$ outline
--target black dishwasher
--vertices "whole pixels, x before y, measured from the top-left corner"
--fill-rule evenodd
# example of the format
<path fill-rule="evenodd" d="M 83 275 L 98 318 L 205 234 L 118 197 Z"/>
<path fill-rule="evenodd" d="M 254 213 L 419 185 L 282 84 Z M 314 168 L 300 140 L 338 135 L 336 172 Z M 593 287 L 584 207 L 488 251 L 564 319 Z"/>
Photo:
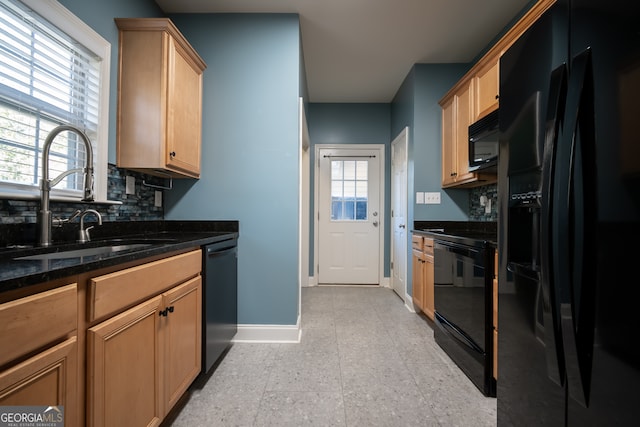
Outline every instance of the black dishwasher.
<path fill-rule="evenodd" d="M 237 331 L 237 238 L 235 234 L 227 239 L 204 246 L 203 256 L 204 274 L 203 299 L 203 345 L 202 366 L 203 373 L 208 372 L 230 343 Z"/>

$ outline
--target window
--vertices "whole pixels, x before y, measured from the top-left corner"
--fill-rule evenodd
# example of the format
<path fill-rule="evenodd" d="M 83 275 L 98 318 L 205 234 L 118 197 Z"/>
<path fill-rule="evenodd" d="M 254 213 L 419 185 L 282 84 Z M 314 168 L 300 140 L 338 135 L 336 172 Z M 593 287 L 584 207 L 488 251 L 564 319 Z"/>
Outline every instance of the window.
<path fill-rule="evenodd" d="M 331 220 L 342 220 L 366 221 L 368 217 L 368 161 L 359 161 L 331 160 Z"/>
<path fill-rule="evenodd" d="M 37 195 L 42 168 L 42 150 L 45 139 L 53 128 L 62 124 L 72 125 L 84 131 L 92 142 L 94 155 L 95 200 L 106 201 L 108 102 L 110 44 L 54 0 L 0 0 L 0 193 L 6 197 L 25 198 Z M 55 178 L 65 171 L 84 167 L 86 155 L 84 145 L 74 132 L 61 132 L 50 149 L 49 164 L 49 178 Z M 52 197 L 78 199 L 82 197 L 82 173 L 67 175 L 52 191 Z"/>

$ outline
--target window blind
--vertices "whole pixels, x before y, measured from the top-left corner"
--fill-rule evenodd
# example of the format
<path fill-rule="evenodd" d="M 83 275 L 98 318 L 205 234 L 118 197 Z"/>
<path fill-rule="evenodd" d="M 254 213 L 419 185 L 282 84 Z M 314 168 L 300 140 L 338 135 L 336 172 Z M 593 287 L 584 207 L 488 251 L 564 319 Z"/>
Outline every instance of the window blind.
<path fill-rule="evenodd" d="M 57 125 L 70 124 L 82 129 L 90 138 L 95 148 L 97 138 L 100 76 L 100 58 L 56 28 L 43 18 L 17 0 L 0 0 L 0 182 L 5 182 L 37 186 L 41 172 L 41 152 L 43 143 L 48 133 Z M 64 171 L 84 166 L 85 153 L 83 143 L 72 133 L 61 133 L 51 147 L 49 165 L 50 177 L 55 177 Z M 72 174 L 56 186 L 72 190 L 82 190 L 82 175 Z"/>

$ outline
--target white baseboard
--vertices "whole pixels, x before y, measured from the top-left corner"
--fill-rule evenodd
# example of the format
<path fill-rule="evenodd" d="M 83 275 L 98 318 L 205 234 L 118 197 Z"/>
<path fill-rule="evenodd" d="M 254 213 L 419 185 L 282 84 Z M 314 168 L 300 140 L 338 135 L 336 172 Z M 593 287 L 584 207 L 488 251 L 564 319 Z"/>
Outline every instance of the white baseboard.
<path fill-rule="evenodd" d="M 383 277 L 380 281 L 379 285 L 386 288 L 390 288 L 391 286 L 391 284 L 390 277 Z"/>
<path fill-rule="evenodd" d="M 315 286 L 318 284 L 315 276 L 310 276 L 309 278 L 308 276 L 308 280 L 307 284 L 304 284 L 301 286 L 306 287 L 310 287 Z"/>
<path fill-rule="evenodd" d="M 301 335 L 300 317 L 298 317 L 297 325 L 268 325 L 238 324 L 238 330 L 232 342 L 269 343 L 299 343 Z"/>
<path fill-rule="evenodd" d="M 409 312 L 413 313 L 417 313 L 413 304 L 413 300 L 412 295 L 410 295 L 407 293 L 405 293 L 405 297 L 404 302 L 405 300 L 405 306 Z"/>

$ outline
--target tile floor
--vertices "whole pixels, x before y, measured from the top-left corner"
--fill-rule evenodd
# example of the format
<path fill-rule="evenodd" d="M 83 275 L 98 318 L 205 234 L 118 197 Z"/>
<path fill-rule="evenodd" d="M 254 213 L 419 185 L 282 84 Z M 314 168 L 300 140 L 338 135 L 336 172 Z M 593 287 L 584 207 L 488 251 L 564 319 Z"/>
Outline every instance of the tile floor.
<path fill-rule="evenodd" d="M 399 297 L 390 289 L 374 287 L 314 287 L 302 289 L 302 338 L 299 344 L 235 343 L 205 384 L 195 383 L 185 404 L 170 422 L 170 426 L 412 426 L 496 426 L 496 399 L 484 397 L 434 341 L 431 327 L 424 318 L 408 311 Z"/>

